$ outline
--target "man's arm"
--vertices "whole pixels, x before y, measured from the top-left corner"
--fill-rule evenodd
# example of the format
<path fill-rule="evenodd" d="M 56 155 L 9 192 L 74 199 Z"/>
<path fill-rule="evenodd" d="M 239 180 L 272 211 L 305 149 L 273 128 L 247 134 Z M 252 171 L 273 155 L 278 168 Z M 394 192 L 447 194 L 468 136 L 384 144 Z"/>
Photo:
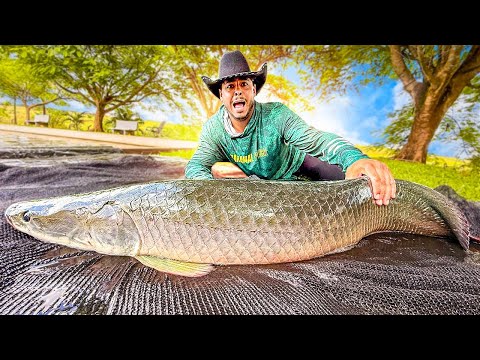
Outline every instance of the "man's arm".
<path fill-rule="evenodd" d="M 307 124 L 304 120 L 288 109 L 285 124 L 284 132 L 285 140 L 311 155 L 327 162 L 341 166 L 346 175 L 346 179 L 356 178 L 366 174 L 370 180 L 374 202 L 378 205 L 388 205 L 390 199 L 395 198 L 396 191 L 396 187 L 393 175 L 387 165 L 380 161 L 371 159 L 359 149 L 342 137 L 335 134 L 318 130 Z"/>
<path fill-rule="evenodd" d="M 211 171 L 212 165 L 217 162 L 226 160 L 223 155 L 219 147 L 215 142 L 212 135 L 208 129 L 204 128 L 200 136 L 199 145 L 196 151 L 186 166 L 185 171 L 185 177 L 188 179 L 212 179 L 214 178 Z"/>
<path fill-rule="evenodd" d="M 345 173 L 348 167 L 358 160 L 363 159 L 368 159 L 369 157 L 347 140 L 342 137 L 332 133 L 319 130 L 309 125 L 300 117 L 285 106 L 284 121 L 280 123 L 284 128 L 280 130 L 286 142 L 294 146 L 307 153 L 331 164 L 336 164 L 340 166 Z"/>

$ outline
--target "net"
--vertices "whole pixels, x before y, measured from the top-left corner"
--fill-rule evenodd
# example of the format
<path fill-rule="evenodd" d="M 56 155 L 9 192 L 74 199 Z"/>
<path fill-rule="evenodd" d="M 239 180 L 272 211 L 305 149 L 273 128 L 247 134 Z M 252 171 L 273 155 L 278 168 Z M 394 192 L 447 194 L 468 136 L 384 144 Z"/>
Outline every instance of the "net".
<path fill-rule="evenodd" d="M 12 228 L 2 215 L 0 222 L 0 314 L 266 314 L 476 314 L 480 314 L 480 246 L 472 244 L 469 252 L 463 251 L 459 244 L 451 240 L 418 236 L 386 234 L 370 236 L 364 239 L 352 250 L 307 261 L 285 264 L 250 266 L 220 266 L 206 277 L 188 278 L 165 274 L 144 266 L 133 258 L 104 255 L 41 242 Z M 115 186 L 158 180 L 183 178 L 185 160 L 173 158 L 119 154 L 87 155 L 78 152 L 63 160 L 37 157 L 35 161 L 0 161 L 0 212 L 3 214 L 8 205 L 14 202 L 104 189 Z M 442 186 L 437 189 L 459 204 L 466 212 L 472 224 L 472 233 L 479 234 L 480 220 L 480 204 L 461 199 L 450 187 Z"/>

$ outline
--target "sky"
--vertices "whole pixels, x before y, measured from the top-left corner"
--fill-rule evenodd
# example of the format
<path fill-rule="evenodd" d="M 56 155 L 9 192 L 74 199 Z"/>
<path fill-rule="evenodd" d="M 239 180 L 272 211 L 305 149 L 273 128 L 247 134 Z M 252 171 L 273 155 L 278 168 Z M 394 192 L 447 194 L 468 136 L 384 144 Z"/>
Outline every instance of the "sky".
<path fill-rule="evenodd" d="M 360 87 L 359 91 L 349 91 L 344 95 L 338 95 L 328 101 L 314 102 L 315 110 L 307 112 L 292 108 L 296 112 L 309 124 L 318 129 L 338 134 L 356 145 L 374 145 L 382 142 L 382 138 L 378 133 L 388 125 L 390 121 L 387 116 L 388 113 L 401 108 L 410 101 L 410 95 L 404 91 L 400 81 L 391 80 L 380 86 L 372 84 Z M 178 123 L 182 121 L 179 113 L 175 114 L 170 113 L 166 114 L 160 110 L 147 110 L 139 106 L 133 108 L 143 120 L 166 121 Z M 463 156 L 459 154 L 459 144 L 448 144 L 436 142 L 431 142 L 428 153 L 444 156 Z M 68 110 L 94 112 L 95 108 L 85 106 L 77 102 L 71 102 L 68 107 L 61 107 Z M 277 101 L 269 92 L 265 86 L 255 99 L 260 102 Z M 294 82 L 299 81 L 294 71 L 288 71 L 282 75 Z M 455 107 L 462 107 L 461 103 L 453 106 L 451 111 L 455 111 Z"/>

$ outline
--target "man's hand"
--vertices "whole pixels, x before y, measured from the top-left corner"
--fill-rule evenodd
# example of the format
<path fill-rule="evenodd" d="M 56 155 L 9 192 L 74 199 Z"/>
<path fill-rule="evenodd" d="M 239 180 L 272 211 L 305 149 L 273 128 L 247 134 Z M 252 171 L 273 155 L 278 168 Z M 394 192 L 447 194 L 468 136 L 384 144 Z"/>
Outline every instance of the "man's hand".
<path fill-rule="evenodd" d="M 389 205 L 389 200 L 395 198 L 396 190 L 396 186 L 394 178 L 390 170 L 387 165 L 380 161 L 372 159 L 359 159 L 346 169 L 346 179 L 352 179 L 366 175 L 370 180 L 374 202 L 378 205 Z"/>

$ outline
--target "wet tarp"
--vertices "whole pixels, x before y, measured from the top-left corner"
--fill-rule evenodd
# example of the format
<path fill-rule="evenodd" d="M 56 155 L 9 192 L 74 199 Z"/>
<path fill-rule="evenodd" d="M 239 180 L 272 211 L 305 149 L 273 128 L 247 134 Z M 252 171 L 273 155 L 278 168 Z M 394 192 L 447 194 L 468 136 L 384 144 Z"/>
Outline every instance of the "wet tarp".
<path fill-rule="evenodd" d="M 147 267 L 130 257 L 108 256 L 41 242 L 12 228 L 1 215 L 0 220 L 0 314 L 342 314 L 480 314 L 480 247 L 474 244 L 467 253 L 454 240 L 406 235 L 375 235 L 362 240 L 356 247 L 348 251 L 302 262 L 270 265 L 219 266 L 209 275 L 197 278 L 188 278 L 162 273 Z M 14 202 L 104 189 L 116 186 L 158 180 L 183 178 L 185 161 L 181 159 L 119 154 L 70 156 L 68 161 L 50 158 L 0 161 L 0 211 L 2 215 L 7 207 Z M 463 207 L 472 223 L 472 232 L 479 234 L 480 204 L 475 202 L 467 202 L 448 187 L 440 187 L 439 190 Z"/>

